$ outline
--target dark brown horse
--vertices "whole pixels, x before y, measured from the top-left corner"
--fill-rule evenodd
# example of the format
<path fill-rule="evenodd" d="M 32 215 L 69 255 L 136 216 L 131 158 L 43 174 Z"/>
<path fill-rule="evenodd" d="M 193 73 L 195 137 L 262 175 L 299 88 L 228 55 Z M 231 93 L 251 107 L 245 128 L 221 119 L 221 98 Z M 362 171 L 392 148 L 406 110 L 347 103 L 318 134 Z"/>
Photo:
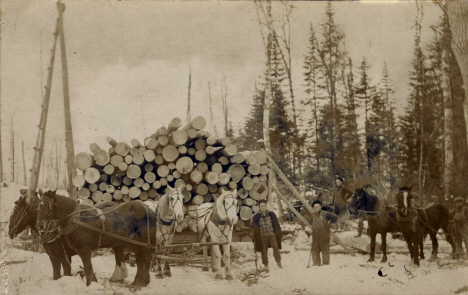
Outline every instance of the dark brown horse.
<path fill-rule="evenodd" d="M 421 259 L 424 259 L 423 248 L 422 246 L 425 235 L 426 237 L 428 233 L 432 242 L 432 254 L 429 261 L 433 261 L 437 258 L 438 248 L 437 233 L 439 229 L 443 229 L 447 236 L 447 240 L 451 245 L 454 253 L 456 253 L 456 247 L 451 232 L 449 231 L 450 215 L 449 210 L 441 204 L 433 204 L 426 208 L 416 208 L 414 201 L 415 197 L 410 188 L 402 188 L 396 197 L 398 206 L 398 212 L 397 216 L 399 225 L 406 242 L 407 242 L 410 253 L 414 263 L 419 266 L 419 259 L 414 244 L 420 245 L 420 251 Z"/>
<path fill-rule="evenodd" d="M 20 233 L 29 227 L 33 232 L 37 233 L 36 227 L 37 209 L 40 200 L 37 193 L 34 193 L 31 203 L 27 204 L 26 199 L 27 190 L 22 190 L 20 198 L 15 202 L 15 206 L 10 217 L 9 226 L 9 236 L 12 240 Z M 61 266 L 63 269 L 63 276 L 71 276 L 71 266 L 72 256 L 77 254 L 67 243 L 64 236 L 60 236 L 55 240 L 51 242 L 42 244 L 51 261 L 53 269 L 53 280 L 58 280 L 61 276 Z M 115 250 L 116 266 L 116 270 L 110 280 L 115 281 L 123 280 L 127 276 L 124 258 L 124 248 L 116 248 Z M 99 208 L 103 208 L 115 206 L 116 204 L 112 202 L 101 203 Z M 39 195 L 42 196 L 42 190 L 39 190 Z"/>
<path fill-rule="evenodd" d="M 129 246 L 136 255 L 137 271 L 133 285 L 147 285 L 150 281 L 149 271 L 151 260 L 151 247 L 155 242 L 155 233 L 156 217 L 154 212 L 141 202 L 132 201 L 116 206 L 102 209 L 103 214 L 99 214 L 94 208 L 84 205 L 80 205 L 70 198 L 58 195 L 53 191 L 49 191 L 44 194 L 39 205 L 36 226 L 43 237 L 48 237 L 50 232 L 58 231 L 63 234 L 69 246 L 78 253 L 83 262 L 84 272 L 87 279 L 87 285 L 96 280 L 91 261 L 91 251 L 98 248 L 114 248 L 125 246 Z M 145 246 L 133 244 L 119 238 L 108 236 L 88 227 L 102 229 L 106 232 L 146 244 Z M 74 217 L 83 224 L 78 226 L 74 221 Z"/>
<path fill-rule="evenodd" d="M 371 250 L 368 262 L 374 261 L 375 255 L 376 235 L 380 232 L 382 243 L 382 248 L 383 256 L 381 262 L 387 262 L 386 240 L 388 232 L 394 232 L 399 231 L 396 218 L 396 210 L 393 208 L 384 204 L 383 201 L 376 196 L 368 193 L 362 188 L 356 190 L 356 191 L 351 198 L 351 202 L 348 206 L 350 213 L 357 217 L 367 217 L 371 242 Z"/>

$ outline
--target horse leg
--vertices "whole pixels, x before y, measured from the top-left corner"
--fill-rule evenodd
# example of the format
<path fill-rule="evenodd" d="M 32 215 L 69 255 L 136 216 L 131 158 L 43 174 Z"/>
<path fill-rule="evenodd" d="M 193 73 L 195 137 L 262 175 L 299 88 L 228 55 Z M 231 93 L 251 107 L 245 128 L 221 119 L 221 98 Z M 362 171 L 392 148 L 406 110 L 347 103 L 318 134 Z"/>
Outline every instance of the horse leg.
<path fill-rule="evenodd" d="M 124 280 L 126 276 L 124 270 L 123 272 L 123 267 L 125 267 L 125 263 L 124 259 L 125 259 L 124 255 L 124 251 L 123 247 L 115 247 L 113 249 L 115 253 L 115 259 L 116 263 L 114 272 L 111 277 L 109 281 L 114 282 L 122 281 Z"/>
<path fill-rule="evenodd" d="M 381 237 L 382 243 L 381 248 L 382 246 L 382 251 L 383 255 L 382 260 L 381 262 L 383 263 L 387 262 L 386 243 L 387 236 L 387 232 L 383 231 L 382 233 L 381 231 Z"/>
<path fill-rule="evenodd" d="M 202 271 L 209 271 L 208 262 L 208 248 L 207 246 L 203 246 L 202 248 L 203 252 L 203 266 Z M 201 239 L 201 242 L 204 243 L 206 242 L 206 237 L 204 234 Z"/>
<path fill-rule="evenodd" d="M 151 250 L 147 248 L 146 248 L 142 250 L 144 258 L 143 261 L 143 268 L 141 272 L 142 279 L 142 283 L 146 286 L 150 283 L 150 276 L 149 272 L 151 265 L 151 261 L 152 257 Z"/>
<path fill-rule="evenodd" d="M 53 257 L 50 254 L 49 257 L 52 264 L 53 270 L 53 280 L 57 280 L 60 279 L 61 275 L 61 260 Z"/>
<path fill-rule="evenodd" d="M 223 279 L 222 270 L 220 265 L 221 257 L 221 253 L 219 247 L 219 245 L 213 245 L 212 248 L 212 265 L 214 265 L 213 271 L 216 270 L 217 274 L 216 273 L 215 279 Z"/>
<path fill-rule="evenodd" d="M 452 248 L 453 254 L 456 254 L 457 252 L 457 246 L 454 240 L 453 234 L 448 232 L 446 229 L 445 234 L 446 232 L 446 238 L 447 242 L 449 242 Z M 463 248 L 462 249 L 463 251 Z"/>
<path fill-rule="evenodd" d="M 91 261 L 91 254 L 92 252 L 90 248 L 86 247 L 80 249 L 79 254 L 82 260 L 83 264 L 84 271 L 87 281 L 86 285 L 88 286 L 93 282 L 97 282 L 97 279 L 94 273 Z"/>
<path fill-rule="evenodd" d="M 428 261 L 430 262 L 435 261 L 437 260 L 438 248 L 438 241 L 436 235 L 437 234 L 432 231 L 429 233 L 432 243 L 432 248 L 433 248 L 431 256 L 429 260 Z"/>
<path fill-rule="evenodd" d="M 418 253 L 419 247 L 422 242 L 421 239 L 422 241 L 421 235 L 418 233 L 416 233 L 413 237 L 413 258 L 414 264 L 418 266 L 420 265 L 420 261 Z"/>
<path fill-rule="evenodd" d="M 371 238 L 370 253 L 370 257 L 367 262 L 373 262 L 375 259 L 375 253 L 376 235 L 377 234 L 373 229 L 371 232 Z"/>
<path fill-rule="evenodd" d="M 230 260 L 230 244 L 229 244 L 221 246 L 223 247 L 224 256 L 223 260 L 225 265 L 225 271 L 226 279 L 228 280 L 232 280 L 233 278 L 233 277 L 231 273 Z"/>
<path fill-rule="evenodd" d="M 131 285 L 143 285 L 143 277 L 142 279 L 144 265 L 145 261 L 144 260 L 145 258 L 140 248 L 135 246 L 134 248 L 134 252 L 136 259 L 137 268 L 137 272 L 135 276 L 134 280 Z"/>
<path fill-rule="evenodd" d="M 165 277 L 169 277 L 173 276 L 171 274 L 170 265 L 168 261 L 167 260 L 163 260 L 163 265 L 164 267 L 163 274 Z M 171 245 L 172 243 L 173 235 L 171 235 L 168 239 L 166 245 Z M 173 251 L 173 248 L 170 248 L 165 252 L 170 255 Z"/>
<path fill-rule="evenodd" d="M 62 257 L 61 263 L 63 268 L 64 274 L 64 276 L 72 276 L 71 269 L 71 262 L 72 256 L 68 254 L 64 251 L 65 252 Z"/>
<path fill-rule="evenodd" d="M 162 279 L 164 278 L 162 274 L 161 264 L 161 260 L 160 258 L 156 258 L 156 266 L 155 277 L 158 279 Z"/>

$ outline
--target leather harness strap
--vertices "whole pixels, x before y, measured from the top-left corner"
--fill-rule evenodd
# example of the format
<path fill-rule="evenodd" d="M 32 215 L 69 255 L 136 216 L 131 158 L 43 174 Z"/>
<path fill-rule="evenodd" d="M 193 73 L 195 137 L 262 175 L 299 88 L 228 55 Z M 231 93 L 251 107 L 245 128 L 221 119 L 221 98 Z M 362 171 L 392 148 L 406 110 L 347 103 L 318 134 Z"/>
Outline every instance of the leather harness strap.
<path fill-rule="evenodd" d="M 105 216 L 103 212 L 100 208 L 96 208 L 97 213 L 98 213 L 102 223 L 102 229 L 104 233 L 105 231 Z M 100 248 L 101 243 L 102 233 L 100 233 L 99 237 L 98 244 L 97 248 Z"/>

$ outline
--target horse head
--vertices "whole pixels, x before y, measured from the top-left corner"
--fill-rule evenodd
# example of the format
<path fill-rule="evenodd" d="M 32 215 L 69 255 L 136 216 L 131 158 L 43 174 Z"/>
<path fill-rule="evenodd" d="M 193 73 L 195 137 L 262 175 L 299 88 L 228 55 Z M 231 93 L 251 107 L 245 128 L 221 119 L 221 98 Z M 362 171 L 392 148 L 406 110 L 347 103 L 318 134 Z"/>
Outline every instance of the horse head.
<path fill-rule="evenodd" d="M 358 188 L 354 193 L 350 199 L 350 202 L 348 206 L 348 211 L 349 209 L 350 214 L 357 215 L 359 214 L 359 210 L 364 210 L 366 201 L 365 198 L 365 190 L 362 188 Z"/>
<path fill-rule="evenodd" d="M 400 192 L 398 193 L 396 197 L 397 201 L 398 211 L 401 216 L 407 216 L 414 208 L 414 197 L 409 187 L 409 189 L 405 187 L 404 188 L 400 188 Z"/>
<path fill-rule="evenodd" d="M 169 184 L 167 187 L 167 191 L 165 196 L 163 196 L 167 198 L 166 214 L 172 216 L 172 219 L 178 221 L 176 222 L 180 222 L 184 220 L 183 204 L 184 198 L 182 193 L 183 187 L 184 186 L 181 186 L 177 188 L 172 188 Z"/>
<path fill-rule="evenodd" d="M 36 228 L 39 233 L 43 233 L 47 228 L 50 221 L 56 219 L 56 204 L 55 199 L 57 190 L 53 191 L 49 190 L 49 191 L 45 192 L 42 197 L 38 205 L 36 223 Z"/>
<path fill-rule="evenodd" d="M 11 214 L 9 221 L 9 237 L 12 239 L 16 237 L 20 233 L 25 230 L 28 226 L 35 231 L 36 220 L 37 212 L 37 205 L 40 199 L 37 194 L 42 195 L 42 190 L 39 190 L 39 192 L 33 192 L 33 197 L 29 198 L 30 202 L 27 202 L 28 198 L 28 190 L 24 189 L 20 191 L 21 195 L 17 201 L 15 201 L 15 206 Z"/>
<path fill-rule="evenodd" d="M 217 213 L 221 220 L 226 220 L 232 225 L 236 224 L 238 220 L 237 211 L 238 202 L 236 198 L 237 194 L 237 188 L 233 191 L 226 191 L 223 189 L 221 189 L 221 194 L 216 200 L 215 204 Z"/>

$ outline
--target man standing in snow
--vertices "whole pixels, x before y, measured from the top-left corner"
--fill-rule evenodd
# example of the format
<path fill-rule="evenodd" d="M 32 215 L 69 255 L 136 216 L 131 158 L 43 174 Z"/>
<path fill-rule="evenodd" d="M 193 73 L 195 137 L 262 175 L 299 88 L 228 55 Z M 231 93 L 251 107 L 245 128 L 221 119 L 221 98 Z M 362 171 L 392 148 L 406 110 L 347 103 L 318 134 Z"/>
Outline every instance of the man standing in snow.
<path fill-rule="evenodd" d="M 279 268 L 282 268 L 279 249 L 281 249 L 281 237 L 282 239 L 281 229 L 275 213 L 267 210 L 267 205 L 265 200 L 261 200 L 259 203 L 259 212 L 252 217 L 252 226 L 254 234 L 254 244 L 256 253 L 261 251 L 262 261 L 267 271 L 269 271 L 268 262 L 268 248 L 273 248 L 273 254 Z"/>
<path fill-rule="evenodd" d="M 337 216 L 329 212 L 322 210 L 322 202 L 318 200 L 313 202 L 312 206 L 315 212 L 312 222 L 312 257 L 314 266 L 320 266 L 321 264 L 320 251 L 322 254 L 323 265 L 328 265 L 330 262 L 330 223 L 334 223 L 338 220 Z"/>
<path fill-rule="evenodd" d="M 465 255 L 463 249 L 463 242 L 468 253 L 468 207 L 465 203 L 463 197 L 458 197 L 454 199 L 456 206 L 456 208 L 453 213 L 454 227 L 454 238 L 456 245 L 457 251 L 460 258 Z"/>

